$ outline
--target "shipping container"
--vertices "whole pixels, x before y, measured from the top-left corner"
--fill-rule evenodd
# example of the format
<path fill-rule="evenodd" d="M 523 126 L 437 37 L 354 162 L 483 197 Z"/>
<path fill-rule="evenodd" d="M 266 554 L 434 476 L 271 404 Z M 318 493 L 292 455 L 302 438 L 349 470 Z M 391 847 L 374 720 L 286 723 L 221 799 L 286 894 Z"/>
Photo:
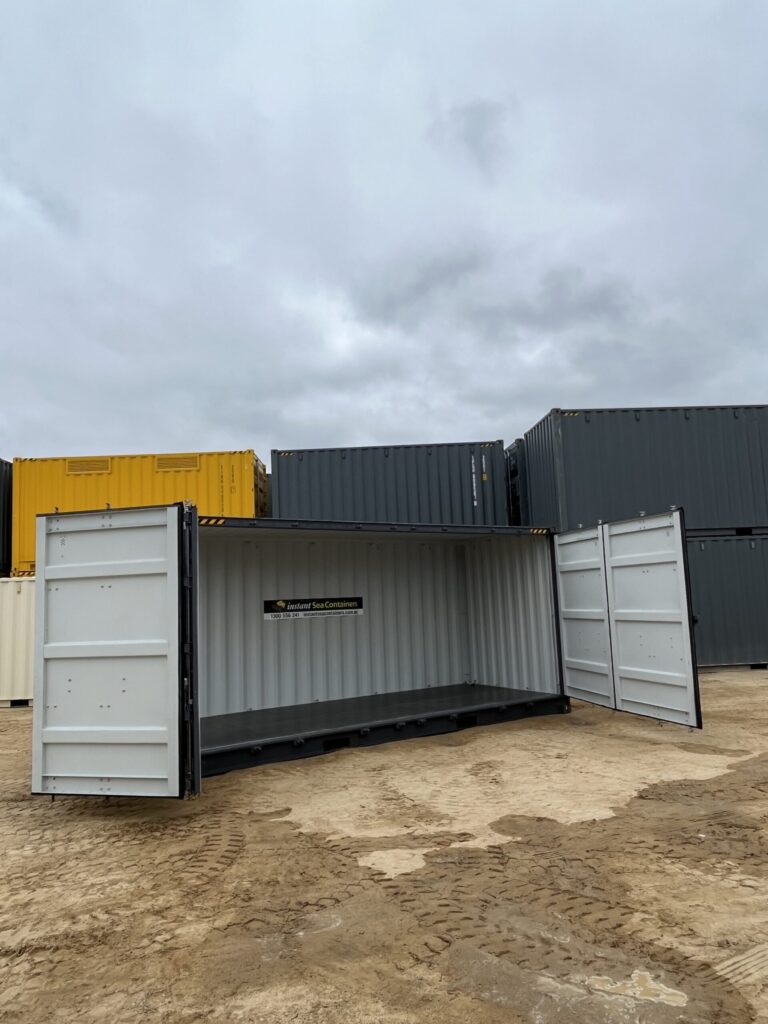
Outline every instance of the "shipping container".
<path fill-rule="evenodd" d="M 32 791 L 50 794 L 177 796 L 200 791 L 201 777 L 277 760 L 568 710 L 570 697 L 697 728 L 701 723 L 689 608 L 683 519 L 681 511 L 557 536 L 544 529 L 239 519 L 199 519 L 193 507 L 172 506 L 37 517 L 38 560 Z"/>
<path fill-rule="evenodd" d="M 9 575 L 11 567 L 11 549 L 12 497 L 12 464 L 0 458 L 0 577 Z"/>
<path fill-rule="evenodd" d="M 691 580 L 693 614 L 697 620 L 695 632 L 698 662 L 702 665 L 715 666 L 736 664 L 761 665 L 768 663 L 768 535 L 763 532 L 750 535 L 712 535 L 688 533 L 687 541 Z"/>
<path fill-rule="evenodd" d="M 185 501 L 195 504 L 201 515 L 212 517 L 232 516 L 249 517 L 267 515 L 267 469 L 252 450 L 239 451 L 27 459 L 14 459 L 12 573 L 17 576 L 33 575 L 35 570 L 35 515 L 54 511 L 67 512 L 101 508 L 138 506 Z"/>
<path fill-rule="evenodd" d="M 33 689 L 34 618 L 35 582 L 34 578 L 18 579 L 0 578 L 0 706 L 27 704 L 32 699 Z"/>
<path fill-rule="evenodd" d="M 689 528 L 743 527 L 768 522 L 768 406 L 553 410 L 525 434 L 525 455 L 528 481 L 529 521 L 559 529 L 570 529 L 674 506 L 684 506 Z"/>
<path fill-rule="evenodd" d="M 319 520 L 393 522 L 456 525 L 508 525 L 503 441 L 469 443 L 272 451 L 272 513 L 274 517 Z"/>

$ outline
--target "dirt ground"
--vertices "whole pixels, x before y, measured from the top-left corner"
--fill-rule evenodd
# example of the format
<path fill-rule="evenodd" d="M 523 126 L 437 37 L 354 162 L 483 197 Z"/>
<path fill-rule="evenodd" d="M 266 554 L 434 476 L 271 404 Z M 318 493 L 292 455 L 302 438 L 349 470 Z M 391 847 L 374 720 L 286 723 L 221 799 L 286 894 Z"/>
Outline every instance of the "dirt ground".
<path fill-rule="evenodd" d="M 744 1023 L 768 1018 L 768 673 L 736 670 L 702 674 L 705 729 L 699 733 L 577 704 L 571 715 L 501 725 L 236 773 L 206 781 L 203 797 L 186 802 L 32 798 L 28 793 L 31 713 L 20 708 L 0 711 L 0 1021 L 35 1022 L 322 1024 L 605 1024 Z"/>

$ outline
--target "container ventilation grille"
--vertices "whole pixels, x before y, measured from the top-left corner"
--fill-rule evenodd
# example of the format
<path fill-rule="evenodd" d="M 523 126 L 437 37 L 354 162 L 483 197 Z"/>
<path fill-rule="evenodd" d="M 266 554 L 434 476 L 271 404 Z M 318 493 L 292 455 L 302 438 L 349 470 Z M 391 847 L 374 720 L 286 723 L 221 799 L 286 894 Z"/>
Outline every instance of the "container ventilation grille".
<path fill-rule="evenodd" d="M 67 475 L 86 474 L 109 473 L 111 469 L 111 459 L 108 457 L 86 457 L 82 458 L 70 458 L 66 460 L 66 471 Z"/>
<path fill-rule="evenodd" d="M 155 467 L 156 471 L 197 471 L 200 467 L 200 462 L 199 455 L 195 454 L 183 454 L 179 455 L 157 455 L 155 461 Z"/>

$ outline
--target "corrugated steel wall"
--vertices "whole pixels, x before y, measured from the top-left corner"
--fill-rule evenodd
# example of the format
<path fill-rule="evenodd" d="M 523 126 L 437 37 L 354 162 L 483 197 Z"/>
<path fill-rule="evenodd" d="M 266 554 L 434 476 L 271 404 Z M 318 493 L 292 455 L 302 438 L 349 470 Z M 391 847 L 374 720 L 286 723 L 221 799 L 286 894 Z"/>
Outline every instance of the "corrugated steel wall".
<path fill-rule="evenodd" d="M 498 680 L 510 687 L 556 693 L 559 687 L 556 632 L 552 582 L 551 552 L 548 538 L 521 538 L 511 543 L 508 539 L 497 537 L 487 542 L 468 545 L 467 558 L 468 575 L 469 649 L 473 681 L 491 684 Z"/>
<path fill-rule="evenodd" d="M 13 523 L 13 573 L 32 574 L 35 562 L 35 515 L 57 511 L 67 512 L 171 503 L 184 500 L 193 501 L 202 516 L 229 516 L 251 518 L 256 514 L 265 515 L 267 507 L 266 469 L 251 450 L 231 452 L 188 453 L 14 460 Z"/>
<path fill-rule="evenodd" d="M 687 546 L 691 581 L 693 614 L 699 619 L 694 631 L 699 665 L 759 664 L 768 662 L 768 535 L 689 538 Z"/>
<path fill-rule="evenodd" d="M 703 528 L 752 526 L 768 522 L 768 406 L 644 409 L 554 410 L 525 435 L 532 524 L 566 529 L 592 525 L 597 522 L 631 517 L 642 511 L 649 513 L 663 511 L 673 505 L 684 507 L 688 528 Z"/>
<path fill-rule="evenodd" d="M 358 538 L 245 536 L 202 529 L 200 543 L 200 622 L 201 712 L 202 716 L 462 683 L 476 678 L 478 682 L 557 692 L 551 624 L 552 597 L 547 538 L 499 538 L 468 541 L 450 538 Z M 263 600 L 325 596 L 363 596 L 364 614 L 360 617 L 264 621 Z M 471 577 L 472 613 L 467 605 L 468 571 Z"/>
<path fill-rule="evenodd" d="M 549 526 L 562 529 L 559 505 L 560 455 L 561 447 L 560 414 L 552 412 L 524 435 L 525 448 L 526 470 L 528 485 L 528 521 L 523 521 L 523 525 Z"/>
<path fill-rule="evenodd" d="M 11 579 L 0 579 L 0 701 L 32 699 L 33 693 L 34 642 L 34 604 L 35 578 Z"/>
<path fill-rule="evenodd" d="M 9 574 L 11 567 L 11 533 L 12 511 L 12 463 L 0 459 L 0 577 Z"/>
<path fill-rule="evenodd" d="M 472 443 L 289 451 L 272 451 L 272 513 L 275 517 L 300 519 L 466 525 L 507 525 L 507 511 L 505 458 L 502 441 Z"/>

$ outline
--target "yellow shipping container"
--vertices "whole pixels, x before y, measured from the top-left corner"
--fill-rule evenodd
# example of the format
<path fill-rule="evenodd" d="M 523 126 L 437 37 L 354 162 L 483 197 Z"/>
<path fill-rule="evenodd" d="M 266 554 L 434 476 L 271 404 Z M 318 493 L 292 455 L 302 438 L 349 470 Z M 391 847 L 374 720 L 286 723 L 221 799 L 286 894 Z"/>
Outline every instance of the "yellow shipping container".
<path fill-rule="evenodd" d="M 252 450 L 221 452 L 13 459 L 12 576 L 33 575 L 35 570 L 35 516 L 39 514 L 164 504 L 186 500 L 192 502 L 202 516 L 250 517 L 267 515 L 268 501 L 266 468 Z"/>

